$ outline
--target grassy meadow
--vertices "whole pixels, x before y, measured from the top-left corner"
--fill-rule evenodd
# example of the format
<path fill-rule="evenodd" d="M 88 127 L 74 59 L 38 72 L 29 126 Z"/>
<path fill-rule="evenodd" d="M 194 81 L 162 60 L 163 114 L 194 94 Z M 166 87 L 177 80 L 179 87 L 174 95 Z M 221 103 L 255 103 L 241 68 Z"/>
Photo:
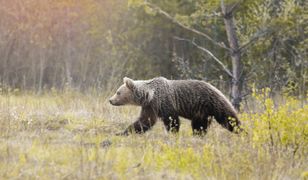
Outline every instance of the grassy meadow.
<path fill-rule="evenodd" d="M 71 91 L 59 92 L 50 92 L 38 95 L 16 91 L 0 94 L 0 179 L 259 179 L 308 179 L 308 106 L 297 100 L 289 97 L 284 97 L 277 103 L 266 97 L 266 92 L 255 92 L 248 104 L 250 108 L 239 114 L 248 135 L 237 135 L 230 133 L 214 122 L 205 137 L 193 137 L 189 121 L 182 119 L 180 133 L 176 135 L 166 133 L 162 123 L 158 122 L 151 131 L 143 135 L 133 135 L 126 137 L 115 136 L 114 134 L 123 130 L 138 116 L 139 107 L 112 107 L 107 100 L 109 95 L 100 95 L 96 93 L 83 94 Z"/>

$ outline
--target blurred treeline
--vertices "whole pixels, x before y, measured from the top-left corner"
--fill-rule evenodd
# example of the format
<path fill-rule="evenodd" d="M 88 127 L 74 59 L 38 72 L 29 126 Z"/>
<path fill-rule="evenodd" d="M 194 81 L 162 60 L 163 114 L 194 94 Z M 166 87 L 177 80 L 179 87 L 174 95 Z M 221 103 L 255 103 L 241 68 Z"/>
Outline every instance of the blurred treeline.
<path fill-rule="evenodd" d="M 227 93 L 231 91 L 232 78 L 226 73 L 226 69 L 232 71 L 231 52 L 227 50 L 229 46 L 224 21 L 221 11 L 221 0 L 152 0 L 147 4 L 142 0 L 0 0 L 0 81 L 2 89 L 7 87 L 40 92 L 53 88 L 62 89 L 67 86 L 83 91 L 89 88 L 95 88 L 106 90 L 114 87 L 122 81 L 122 77 L 129 76 L 136 79 L 144 79 L 156 76 L 163 76 L 173 79 L 204 79 L 214 84 Z M 241 64 L 240 77 L 243 83 L 240 88 L 242 96 L 249 92 L 252 87 L 260 88 L 269 87 L 275 92 L 286 92 L 304 97 L 307 91 L 308 66 L 307 53 L 307 5 L 304 0 L 224 0 L 225 5 L 236 4 L 236 9 L 233 14 L 238 42 L 241 48 L 240 57 Z M 210 40 L 203 35 L 193 32 L 195 30 L 210 36 L 214 41 Z M 210 51 L 220 62 L 215 61 L 211 55 L 200 48 Z"/>

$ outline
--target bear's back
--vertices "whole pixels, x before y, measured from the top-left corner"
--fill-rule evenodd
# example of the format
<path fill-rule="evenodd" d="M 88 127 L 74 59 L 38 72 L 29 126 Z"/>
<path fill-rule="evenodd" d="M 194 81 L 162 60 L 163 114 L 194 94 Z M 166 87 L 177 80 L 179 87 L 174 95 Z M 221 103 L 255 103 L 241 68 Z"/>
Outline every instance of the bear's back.
<path fill-rule="evenodd" d="M 229 100 L 224 96 L 222 92 L 210 84 L 206 82 L 197 80 L 168 80 L 169 87 L 173 90 L 171 90 L 173 98 L 173 105 L 179 112 L 183 117 L 195 116 L 193 115 L 200 113 L 200 111 L 206 111 L 205 113 L 212 115 L 223 112 L 229 114 L 236 114 L 236 112 Z"/>

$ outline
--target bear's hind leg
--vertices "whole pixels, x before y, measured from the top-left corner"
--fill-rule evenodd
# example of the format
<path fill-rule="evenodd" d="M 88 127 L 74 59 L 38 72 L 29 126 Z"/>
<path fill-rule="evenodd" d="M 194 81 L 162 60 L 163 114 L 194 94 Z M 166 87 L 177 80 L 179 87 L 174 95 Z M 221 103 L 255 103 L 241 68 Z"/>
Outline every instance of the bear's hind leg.
<path fill-rule="evenodd" d="M 207 130 L 211 122 L 211 119 L 206 118 L 204 119 L 192 119 L 191 123 L 193 134 L 194 135 L 204 136 L 207 132 Z"/>
<path fill-rule="evenodd" d="M 167 131 L 169 132 L 176 133 L 179 131 L 180 125 L 179 117 L 175 116 L 175 117 L 168 116 L 170 117 L 166 117 L 162 118 L 163 121 Z"/>

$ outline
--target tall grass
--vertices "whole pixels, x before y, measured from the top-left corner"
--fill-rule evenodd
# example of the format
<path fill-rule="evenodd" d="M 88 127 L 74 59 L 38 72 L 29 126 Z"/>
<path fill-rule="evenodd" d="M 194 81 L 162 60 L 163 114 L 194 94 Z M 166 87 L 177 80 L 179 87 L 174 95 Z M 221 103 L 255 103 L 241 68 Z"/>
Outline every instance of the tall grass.
<path fill-rule="evenodd" d="M 17 91 L 0 94 L 0 179 L 14 178 L 21 179 L 127 179 L 135 178 L 140 179 L 303 179 L 308 178 L 307 154 L 308 144 L 308 105 L 303 105 L 296 99 L 289 97 L 284 97 L 281 105 L 274 105 L 273 101 L 267 97 L 267 92 L 265 91 L 255 92 L 251 101 L 256 107 L 249 112 L 240 114 L 243 125 L 249 135 L 236 135 L 229 132 L 214 123 L 205 137 L 193 137 L 189 121 L 183 119 L 180 134 L 174 135 L 166 133 L 163 126 L 160 122 L 150 131 L 143 135 L 134 135 L 127 137 L 119 137 L 113 135 L 124 129 L 138 114 L 138 107 L 112 107 L 106 102 L 106 97 L 96 93 L 86 95 L 70 91 L 60 92 L 50 92 L 38 96 L 30 93 L 23 94 Z"/>

